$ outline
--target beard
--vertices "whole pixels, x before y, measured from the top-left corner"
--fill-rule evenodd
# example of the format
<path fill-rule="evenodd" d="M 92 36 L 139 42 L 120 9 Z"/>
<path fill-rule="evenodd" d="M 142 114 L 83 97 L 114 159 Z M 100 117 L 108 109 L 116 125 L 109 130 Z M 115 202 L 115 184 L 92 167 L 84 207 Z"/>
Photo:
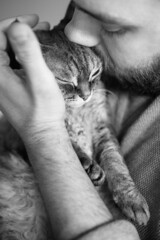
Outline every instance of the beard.
<path fill-rule="evenodd" d="M 117 78 L 116 79 L 123 89 L 136 92 L 137 93 L 151 95 L 159 95 L 160 93 L 160 58 L 156 57 L 152 62 L 151 64 L 147 64 L 147 66 L 143 67 L 130 68 L 126 68 L 122 70 L 120 68 L 116 67 L 115 67 L 113 63 L 109 61 L 107 61 L 107 65 L 105 68 L 105 73 L 115 78 Z"/>
<path fill-rule="evenodd" d="M 117 87 L 120 87 L 125 90 L 133 91 L 137 93 L 148 95 L 159 95 L 160 93 L 160 56 L 157 57 L 157 56 L 152 59 L 152 61 L 144 66 L 140 66 L 120 69 L 119 67 L 115 66 L 115 65 L 111 59 L 107 51 L 105 51 L 101 46 L 97 46 L 99 47 L 96 47 L 96 52 L 101 56 L 104 61 L 104 72 L 105 76 L 108 75 L 110 80 L 110 77 L 112 82 L 114 77 L 114 86 L 116 82 L 117 83 Z M 108 84 L 112 86 L 112 83 L 111 82 Z"/>

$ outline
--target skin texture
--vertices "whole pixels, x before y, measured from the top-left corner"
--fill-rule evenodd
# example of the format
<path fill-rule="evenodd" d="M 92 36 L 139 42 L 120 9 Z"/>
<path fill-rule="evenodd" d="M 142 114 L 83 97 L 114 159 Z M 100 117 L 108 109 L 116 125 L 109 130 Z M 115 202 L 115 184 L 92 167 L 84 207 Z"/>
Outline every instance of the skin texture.
<path fill-rule="evenodd" d="M 101 1 L 91 0 L 88 1 L 84 0 L 74 0 L 77 8 L 72 20 L 67 26 L 65 30 L 66 34 L 70 40 L 85 45 L 92 46 L 100 43 L 104 49 L 107 65 L 107 70 L 110 74 L 118 77 L 123 83 L 125 85 L 131 88 L 144 93 L 155 94 L 159 93 L 160 87 L 159 81 L 160 73 L 159 69 L 160 63 L 159 59 L 160 53 L 160 47 L 159 43 L 160 39 L 160 24 L 159 26 L 160 17 L 159 13 L 160 7 L 160 1 L 156 0 L 139 0 L 133 1 L 129 0 L 99 0 Z"/>
<path fill-rule="evenodd" d="M 54 236 L 58 239 L 70 239 L 96 226 L 112 219 L 111 214 L 98 195 L 96 191 L 83 169 L 72 147 L 64 124 L 65 108 L 64 100 L 53 75 L 47 67 L 43 59 L 38 42 L 32 30 L 26 23 L 33 27 L 37 24 L 38 20 L 36 16 L 30 16 L 17 19 L 21 22 L 9 24 L 16 19 L 3 21 L 0 25 L 0 108 L 10 122 L 15 128 L 20 135 L 26 147 L 34 171 L 38 181 L 39 185 L 50 219 Z M 117 239 L 139 239 L 138 235 L 134 227 L 129 222 L 121 220 L 112 222 L 112 225 L 105 225 L 97 230 L 101 236 L 100 239 Z M 27 78 L 25 82 L 15 74 L 9 66 L 9 58 L 6 51 L 7 47 L 7 37 L 18 60 L 22 65 L 26 72 Z M 80 239 L 95 239 L 95 234 L 85 236 Z M 8 89 L 8 82 L 10 87 Z"/>

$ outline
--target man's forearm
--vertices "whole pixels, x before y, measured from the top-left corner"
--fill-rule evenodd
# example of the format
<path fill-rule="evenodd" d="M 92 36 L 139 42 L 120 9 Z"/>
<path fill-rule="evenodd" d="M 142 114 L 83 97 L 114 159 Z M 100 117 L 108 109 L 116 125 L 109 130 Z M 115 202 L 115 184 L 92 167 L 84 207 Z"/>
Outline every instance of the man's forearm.
<path fill-rule="evenodd" d="M 71 239 L 86 231 L 111 220 L 112 217 L 109 211 L 102 201 L 90 180 L 83 169 L 71 145 L 68 134 L 65 128 L 56 129 L 50 130 L 48 134 L 45 134 L 44 138 L 33 139 L 32 144 L 27 144 L 28 153 L 33 166 L 34 171 L 39 183 L 40 189 L 51 221 L 53 232 L 57 239 Z M 104 228 L 100 230 L 109 231 L 110 228 Z M 101 236 L 99 236 L 98 240 L 101 240 Z M 123 230 L 123 236 L 126 230 Z M 124 240 L 129 238 L 120 238 Z M 119 231 L 119 237 L 121 234 Z M 87 236 L 83 239 L 87 239 Z M 89 237 L 88 239 L 93 239 Z"/>

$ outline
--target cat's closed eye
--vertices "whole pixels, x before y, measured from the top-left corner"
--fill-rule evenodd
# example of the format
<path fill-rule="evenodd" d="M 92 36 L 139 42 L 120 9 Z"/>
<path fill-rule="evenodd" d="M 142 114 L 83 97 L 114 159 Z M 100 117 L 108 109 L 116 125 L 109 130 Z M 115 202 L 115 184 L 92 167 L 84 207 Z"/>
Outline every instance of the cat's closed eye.
<path fill-rule="evenodd" d="M 100 75 L 102 71 L 102 68 L 99 68 L 91 72 L 90 79 L 90 80 L 94 79 Z"/>
<path fill-rule="evenodd" d="M 59 86 L 59 87 L 63 89 L 64 87 L 66 93 L 67 91 L 69 93 L 74 91 L 75 89 L 74 84 L 63 80 L 57 78 Z"/>

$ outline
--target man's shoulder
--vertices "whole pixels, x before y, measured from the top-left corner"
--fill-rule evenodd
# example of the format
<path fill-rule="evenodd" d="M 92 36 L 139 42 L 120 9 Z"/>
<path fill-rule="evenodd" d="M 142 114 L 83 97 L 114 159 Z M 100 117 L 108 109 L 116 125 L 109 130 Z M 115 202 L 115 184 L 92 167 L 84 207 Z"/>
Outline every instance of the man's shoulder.
<path fill-rule="evenodd" d="M 149 222 L 147 226 L 137 226 L 140 236 L 142 240 L 151 239 L 160 239 L 159 223 L 160 225 L 160 206 L 159 202 L 160 198 L 160 190 L 159 186 L 160 178 L 160 118 L 160 98 L 159 96 L 147 103 L 137 112 L 135 119 L 131 114 L 127 128 L 125 125 L 126 129 L 121 137 L 121 149 L 123 153 L 126 163 L 129 169 L 130 173 L 138 188 L 143 195 L 146 199 L 149 206 L 151 217 Z"/>
<path fill-rule="evenodd" d="M 126 115 L 122 124 L 121 131 L 119 135 L 119 137 L 121 144 L 122 149 L 124 154 L 126 154 L 139 143 L 143 141 L 143 142 L 147 142 L 152 141 L 157 138 L 157 134 L 159 133 L 160 125 L 160 96 L 159 96 L 155 98 L 142 97 L 138 97 L 128 103 L 128 111 Z"/>

